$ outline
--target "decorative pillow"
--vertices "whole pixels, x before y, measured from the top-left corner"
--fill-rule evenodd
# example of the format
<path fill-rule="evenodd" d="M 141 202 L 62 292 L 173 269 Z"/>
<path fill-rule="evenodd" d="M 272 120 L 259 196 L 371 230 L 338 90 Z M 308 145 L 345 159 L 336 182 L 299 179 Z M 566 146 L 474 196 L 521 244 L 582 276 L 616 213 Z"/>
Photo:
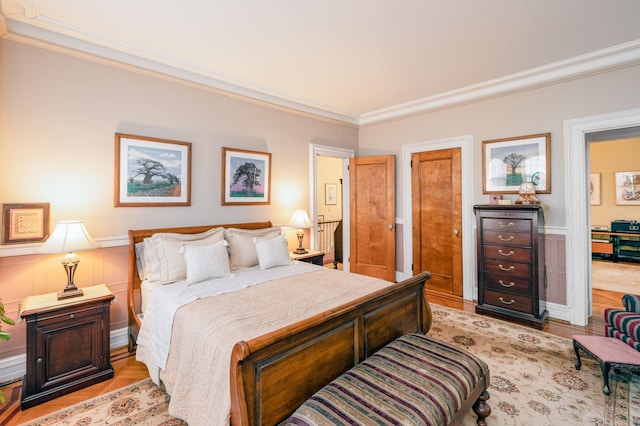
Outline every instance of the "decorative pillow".
<path fill-rule="evenodd" d="M 191 243 L 183 245 L 183 251 L 186 267 L 186 275 L 187 285 L 189 285 L 209 279 L 230 276 L 229 258 L 227 250 L 228 243 L 223 240 L 210 245 L 191 245 Z"/>
<path fill-rule="evenodd" d="M 274 238 L 255 238 L 254 242 L 260 269 L 263 270 L 279 266 L 290 265 L 292 262 L 289 253 L 286 239 L 286 235 L 280 235 Z"/>
<path fill-rule="evenodd" d="M 145 268 L 145 279 L 151 282 L 156 282 L 160 281 L 160 264 L 155 246 L 152 241 L 151 236 L 143 239 L 144 250 Z"/>
<path fill-rule="evenodd" d="M 135 251 L 136 265 L 139 279 L 143 282 L 146 278 L 145 264 L 144 245 L 144 241 L 136 243 L 134 247 Z"/>
<path fill-rule="evenodd" d="M 281 234 L 280 226 L 255 230 L 249 230 L 233 228 L 229 228 L 225 230 L 225 237 L 229 244 L 229 248 L 230 264 L 231 270 L 258 265 L 258 260 L 255 246 L 253 242 L 254 238 L 272 238 Z"/>
<path fill-rule="evenodd" d="M 186 267 L 184 257 L 180 250 L 184 244 L 197 245 L 209 245 L 224 240 L 224 228 L 214 228 L 203 233 L 193 234 L 161 233 L 155 234 L 151 237 L 158 256 L 160 267 L 160 282 L 166 284 L 186 278 Z"/>

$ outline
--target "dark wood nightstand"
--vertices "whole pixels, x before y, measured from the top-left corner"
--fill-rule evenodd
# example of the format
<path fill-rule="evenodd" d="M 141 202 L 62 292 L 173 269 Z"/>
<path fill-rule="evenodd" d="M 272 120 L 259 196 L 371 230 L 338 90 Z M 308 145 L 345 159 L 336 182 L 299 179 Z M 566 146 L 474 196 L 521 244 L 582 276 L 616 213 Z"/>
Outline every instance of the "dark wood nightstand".
<path fill-rule="evenodd" d="M 323 266 L 324 252 L 314 251 L 309 249 L 307 254 L 297 254 L 293 252 L 290 252 L 290 256 L 292 260 L 296 260 L 304 262 L 311 263 L 316 265 Z"/>
<path fill-rule="evenodd" d="M 21 408 L 25 409 L 115 376 L 110 361 L 110 303 L 115 298 L 106 285 L 83 287 L 84 296 L 69 299 L 57 300 L 57 293 L 26 297 L 22 304 L 20 316 L 26 323 L 27 335 L 26 374 L 24 378 L 21 404 Z"/>

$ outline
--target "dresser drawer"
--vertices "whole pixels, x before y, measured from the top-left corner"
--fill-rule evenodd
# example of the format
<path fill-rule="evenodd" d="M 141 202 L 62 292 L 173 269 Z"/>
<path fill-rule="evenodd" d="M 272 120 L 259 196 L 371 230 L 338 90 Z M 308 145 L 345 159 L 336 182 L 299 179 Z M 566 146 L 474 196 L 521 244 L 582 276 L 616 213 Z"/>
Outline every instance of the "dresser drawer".
<path fill-rule="evenodd" d="M 484 275 L 484 285 L 486 289 L 494 290 L 507 293 L 519 293 L 525 295 L 533 295 L 533 287 L 529 277 L 524 278 L 494 274 L 488 274 L 488 273 Z"/>
<path fill-rule="evenodd" d="M 485 259 L 494 259 L 503 261 L 522 262 L 531 262 L 532 253 L 529 248 L 525 248 L 513 246 L 506 246 L 486 244 L 483 247 L 483 255 Z"/>
<path fill-rule="evenodd" d="M 514 246 L 521 246 L 530 247 L 532 242 L 531 235 L 526 233 L 518 233 L 507 231 L 493 231 L 485 230 L 483 234 L 483 244 L 490 244 Z"/>
<path fill-rule="evenodd" d="M 517 219 L 507 218 L 483 218 L 482 223 L 484 231 L 485 230 L 505 231 L 530 233 L 532 224 L 530 220 Z"/>
<path fill-rule="evenodd" d="M 504 279 L 525 278 L 530 279 L 532 272 L 531 264 L 527 263 L 519 263 L 508 261 L 503 261 L 491 259 L 485 259 L 483 270 L 486 273 L 498 275 L 504 277 Z"/>
<path fill-rule="evenodd" d="M 532 312 L 533 307 L 532 302 L 532 298 L 522 295 L 513 294 L 490 290 L 486 290 L 484 303 L 487 304 L 512 310 L 528 313 Z"/>

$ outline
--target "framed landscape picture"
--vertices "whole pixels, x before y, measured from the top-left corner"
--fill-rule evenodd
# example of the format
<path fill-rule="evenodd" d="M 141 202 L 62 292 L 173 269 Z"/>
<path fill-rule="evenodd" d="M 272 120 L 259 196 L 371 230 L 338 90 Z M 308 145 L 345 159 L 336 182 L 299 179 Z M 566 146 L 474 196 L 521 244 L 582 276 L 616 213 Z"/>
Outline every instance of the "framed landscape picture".
<path fill-rule="evenodd" d="M 616 190 L 616 205 L 633 205 L 637 206 L 640 205 L 640 171 L 632 171 L 628 172 L 615 172 Z"/>
<path fill-rule="evenodd" d="M 551 193 L 550 140 L 550 132 L 532 135 L 482 141 L 482 159 L 483 193 L 517 194 L 521 182 L 532 182 L 535 186 L 536 193 Z"/>
<path fill-rule="evenodd" d="M 186 142 L 115 133 L 115 172 L 114 207 L 134 207 L 191 206 L 191 143 Z"/>
<path fill-rule="evenodd" d="M 270 204 L 271 153 L 242 150 L 222 147 L 222 205 L 266 205 Z"/>

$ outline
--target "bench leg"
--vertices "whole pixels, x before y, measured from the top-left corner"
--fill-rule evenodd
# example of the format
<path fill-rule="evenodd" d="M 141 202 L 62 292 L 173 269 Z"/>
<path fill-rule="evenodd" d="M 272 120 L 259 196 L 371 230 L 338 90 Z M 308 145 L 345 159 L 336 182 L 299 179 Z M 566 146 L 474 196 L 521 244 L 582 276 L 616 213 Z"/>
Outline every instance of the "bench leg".
<path fill-rule="evenodd" d="M 474 412 L 477 416 L 477 425 L 482 426 L 487 426 L 486 418 L 491 414 L 491 408 L 487 402 L 486 402 L 490 397 L 489 393 L 485 389 L 475 403 L 472 408 Z"/>
<path fill-rule="evenodd" d="M 606 396 L 610 394 L 610 390 L 608 377 L 610 370 L 611 366 L 609 362 L 603 362 L 601 366 L 603 377 L 604 384 L 603 388 L 603 392 Z"/>
<path fill-rule="evenodd" d="M 579 349 L 579 345 L 574 339 L 573 344 L 574 350 L 576 355 L 577 361 L 575 365 L 575 369 L 578 370 L 580 370 L 581 366 L 581 359 Z"/>

